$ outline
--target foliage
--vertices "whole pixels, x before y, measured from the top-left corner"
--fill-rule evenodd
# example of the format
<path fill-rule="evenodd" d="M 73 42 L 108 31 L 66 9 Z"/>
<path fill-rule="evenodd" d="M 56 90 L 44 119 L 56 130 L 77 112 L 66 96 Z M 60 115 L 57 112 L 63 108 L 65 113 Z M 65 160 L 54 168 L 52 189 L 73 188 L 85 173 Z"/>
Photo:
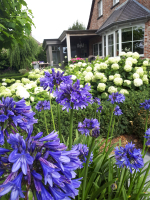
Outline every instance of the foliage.
<path fill-rule="evenodd" d="M 86 27 L 82 24 L 84 23 L 80 23 L 77 19 L 77 21 L 73 23 L 74 24 L 67 29 L 69 30 L 86 30 Z"/>
<path fill-rule="evenodd" d="M 32 17 L 32 12 L 29 8 L 28 10 L 27 4 L 24 0 L 18 1 L 20 0 L 2 0 L 4 1 L 0 1 L 0 33 L 1 31 L 0 38 L 0 49 L 4 48 L 9 49 L 7 48 L 11 48 L 15 45 L 23 45 L 25 41 L 24 39 L 29 35 L 31 31 L 31 27 L 33 24 L 32 20 L 33 16 Z"/>
<path fill-rule="evenodd" d="M 19 70 L 20 74 L 24 74 L 28 72 L 26 69 L 21 69 Z"/>
<path fill-rule="evenodd" d="M 35 61 L 35 57 L 38 51 L 38 45 L 36 41 L 30 36 L 29 37 L 25 39 L 25 41 L 22 46 L 22 47 L 17 44 L 15 45 L 14 49 L 9 49 L 8 52 L 8 57 L 10 62 L 10 66 L 15 66 L 15 68 L 19 70 L 20 69 L 25 69 L 29 67 L 31 67 L 31 63 L 34 59 Z"/>
<path fill-rule="evenodd" d="M 7 55 L 7 50 L 3 48 L 0 52 L 0 70 L 8 69 L 9 65 L 10 65 Z"/>
<path fill-rule="evenodd" d="M 38 47 L 38 51 L 36 57 L 35 55 L 36 59 L 36 60 L 40 61 L 44 61 L 45 64 L 47 61 L 46 52 L 43 48 L 43 46 L 39 45 Z"/>

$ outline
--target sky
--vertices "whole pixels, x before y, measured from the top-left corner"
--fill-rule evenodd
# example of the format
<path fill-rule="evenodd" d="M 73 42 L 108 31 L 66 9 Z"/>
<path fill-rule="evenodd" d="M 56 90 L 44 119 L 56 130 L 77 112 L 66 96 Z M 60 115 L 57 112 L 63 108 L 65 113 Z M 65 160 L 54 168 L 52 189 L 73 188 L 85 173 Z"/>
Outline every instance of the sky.
<path fill-rule="evenodd" d="M 33 16 L 34 16 L 33 21 L 36 27 L 32 27 L 32 36 L 37 40 L 42 43 L 44 39 L 54 39 L 59 38 L 59 37 L 63 31 L 68 29 L 77 20 L 81 23 L 82 23 L 87 27 L 88 22 L 91 8 L 92 0 L 25 0 L 28 5 L 28 8 L 32 10 Z"/>

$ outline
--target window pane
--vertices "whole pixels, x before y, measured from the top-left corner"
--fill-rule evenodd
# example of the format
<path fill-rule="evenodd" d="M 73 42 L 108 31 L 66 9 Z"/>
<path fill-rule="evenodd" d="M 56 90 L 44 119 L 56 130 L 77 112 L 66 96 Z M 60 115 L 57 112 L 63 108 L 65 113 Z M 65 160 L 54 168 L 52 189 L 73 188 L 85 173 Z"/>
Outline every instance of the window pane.
<path fill-rule="evenodd" d="M 119 44 L 116 44 L 116 56 L 119 56 Z"/>
<path fill-rule="evenodd" d="M 125 51 L 125 49 L 128 49 L 128 51 L 132 51 L 132 42 L 127 42 L 129 43 L 122 43 L 122 51 Z"/>
<path fill-rule="evenodd" d="M 144 54 L 144 42 L 142 41 L 135 41 L 137 42 L 133 42 L 133 52 L 138 52 L 140 54 Z"/>
<path fill-rule="evenodd" d="M 133 40 L 144 40 L 144 31 L 143 27 L 133 27 Z"/>
<path fill-rule="evenodd" d="M 99 56 L 102 56 L 102 44 L 100 42 L 99 47 Z"/>
<path fill-rule="evenodd" d="M 108 45 L 113 45 L 114 44 L 113 39 L 113 34 L 109 35 L 108 36 Z"/>
<path fill-rule="evenodd" d="M 114 55 L 114 46 L 108 46 L 108 56 L 109 54 L 112 58 Z"/>
<path fill-rule="evenodd" d="M 54 46 L 52 46 L 52 52 L 54 50 Z"/>
<path fill-rule="evenodd" d="M 132 28 L 125 28 L 127 29 L 122 29 L 122 42 L 131 41 L 132 41 Z"/>
<path fill-rule="evenodd" d="M 56 51 L 52 51 L 53 63 L 53 64 L 57 64 L 57 52 Z"/>
<path fill-rule="evenodd" d="M 115 31 L 116 43 L 119 43 L 119 31 L 117 31 L 119 30 Z"/>
<path fill-rule="evenodd" d="M 102 0 L 98 2 L 98 13 L 100 17 L 102 14 Z"/>
<path fill-rule="evenodd" d="M 94 55 L 97 56 L 98 54 L 98 44 L 95 44 L 94 47 Z"/>
<path fill-rule="evenodd" d="M 106 56 L 106 47 L 104 47 L 104 56 Z"/>

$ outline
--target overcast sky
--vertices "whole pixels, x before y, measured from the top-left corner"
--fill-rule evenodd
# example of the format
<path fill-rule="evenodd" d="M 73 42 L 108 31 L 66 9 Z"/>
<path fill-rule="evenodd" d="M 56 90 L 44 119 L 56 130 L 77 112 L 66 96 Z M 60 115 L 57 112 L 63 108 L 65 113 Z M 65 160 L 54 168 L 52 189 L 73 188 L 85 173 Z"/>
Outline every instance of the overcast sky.
<path fill-rule="evenodd" d="M 24 0 L 28 3 L 28 8 L 32 10 L 34 18 L 33 19 L 34 25 L 35 23 L 36 28 L 32 27 L 32 36 L 37 40 L 42 43 L 44 39 L 51 39 L 58 38 L 64 30 L 67 30 L 69 26 L 70 26 L 77 20 L 82 23 L 87 27 L 88 22 L 89 18 L 92 1 L 93 0 Z"/>

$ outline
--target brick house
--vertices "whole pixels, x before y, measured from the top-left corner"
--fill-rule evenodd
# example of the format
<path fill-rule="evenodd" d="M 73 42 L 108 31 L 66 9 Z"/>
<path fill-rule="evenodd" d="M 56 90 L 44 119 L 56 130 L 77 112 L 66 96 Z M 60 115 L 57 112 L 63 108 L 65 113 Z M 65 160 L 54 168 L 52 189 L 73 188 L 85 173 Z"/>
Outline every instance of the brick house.
<path fill-rule="evenodd" d="M 108 55 L 113 56 L 118 56 L 121 51 L 124 51 L 125 47 L 131 51 L 139 53 L 141 57 L 150 58 L 150 0 L 92 0 L 91 10 L 88 23 L 87 30 L 81 31 L 64 31 L 58 39 L 50 39 L 44 40 L 43 45 L 47 52 L 48 62 L 50 62 L 55 59 L 57 62 L 54 63 L 58 64 L 58 60 L 60 63 L 64 59 L 64 55 L 67 55 L 69 60 L 76 55 L 79 57 L 87 57 L 91 55 L 97 56 L 98 55 L 104 57 Z"/>

